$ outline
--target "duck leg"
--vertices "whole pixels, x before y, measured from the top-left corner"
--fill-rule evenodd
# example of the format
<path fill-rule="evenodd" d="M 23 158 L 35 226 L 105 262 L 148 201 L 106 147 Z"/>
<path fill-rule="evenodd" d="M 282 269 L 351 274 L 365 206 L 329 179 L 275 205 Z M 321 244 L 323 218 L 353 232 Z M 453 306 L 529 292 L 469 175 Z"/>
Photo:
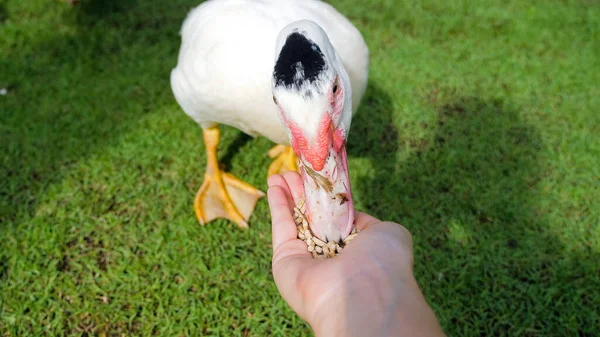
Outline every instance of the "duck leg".
<path fill-rule="evenodd" d="M 269 167 L 268 172 L 268 176 L 270 176 L 277 173 L 282 174 L 288 171 L 298 171 L 298 160 L 297 156 L 291 146 L 277 145 L 268 151 L 268 156 L 275 159 Z"/>
<path fill-rule="evenodd" d="M 234 222 L 241 228 L 248 228 L 247 222 L 254 209 L 257 201 L 266 194 L 231 174 L 223 172 L 219 168 L 217 156 L 217 150 L 220 140 L 220 131 L 218 126 L 209 128 L 203 129 L 203 133 L 207 156 L 207 167 L 203 183 L 196 195 L 194 203 L 194 208 L 198 221 L 203 225 L 217 218 L 224 218 Z"/>

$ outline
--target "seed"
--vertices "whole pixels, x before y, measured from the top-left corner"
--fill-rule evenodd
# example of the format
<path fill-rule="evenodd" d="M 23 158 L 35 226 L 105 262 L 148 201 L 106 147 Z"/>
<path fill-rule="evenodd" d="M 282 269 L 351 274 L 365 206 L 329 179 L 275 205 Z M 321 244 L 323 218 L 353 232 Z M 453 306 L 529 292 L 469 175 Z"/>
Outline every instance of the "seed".
<path fill-rule="evenodd" d="M 314 237 L 313 237 L 311 232 L 309 231 L 311 230 L 306 229 L 307 230 L 303 230 L 304 235 L 308 238 L 312 238 L 314 241 Z"/>
<path fill-rule="evenodd" d="M 309 225 L 308 220 L 305 215 L 306 207 L 305 199 L 302 199 L 294 208 L 294 213 L 293 218 L 297 228 L 297 237 L 306 243 L 307 249 L 311 254 L 314 259 L 325 259 L 332 258 L 339 254 L 342 250 L 342 246 L 348 241 L 352 240 L 355 234 L 358 232 L 356 228 L 353 229 L 349 238 L 340 243 L 333 241 L 326 242 L 314 236 L 311 231 Z"/>
<path fill-rule="evenodd" d="M 325 242 L 316 237 L 314 237 L 313 240 L 314 241 L 316 245 L 320 246 L 324 246 L 325 244 Z"/>

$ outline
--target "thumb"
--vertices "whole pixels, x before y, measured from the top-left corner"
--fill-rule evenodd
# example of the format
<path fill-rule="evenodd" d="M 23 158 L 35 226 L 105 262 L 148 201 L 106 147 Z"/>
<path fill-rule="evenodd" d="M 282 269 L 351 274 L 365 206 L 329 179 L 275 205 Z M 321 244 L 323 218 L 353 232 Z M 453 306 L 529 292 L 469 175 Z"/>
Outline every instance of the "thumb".
<path fill-rule="evenodd" d="M 291 256 L 311 257 L 302 241 L 296 239 L 297 233 L 296 226 L 291 213 L 291 208 L 289 204 L 289 199 L 284 188 L 280 185 L 272 185 L 267 191 L 272 223 L 273 264 L 274 266 L 280 259 Z"/>
<path fill-rule="evenodd" d="M 287 196 L 284 187 L 274 184 L 267 191 L 268 198 L 271 214 L 272 223 L 273 257 L 272 264 L 274 281 L 281 295 L 290 305 L 297 312 L 302 312 L 302 302 L 301 289 L 305 272 L 316 262 L 307 250 L 304 242 L 296 239 L 296 227 L 292 217 Z"/>

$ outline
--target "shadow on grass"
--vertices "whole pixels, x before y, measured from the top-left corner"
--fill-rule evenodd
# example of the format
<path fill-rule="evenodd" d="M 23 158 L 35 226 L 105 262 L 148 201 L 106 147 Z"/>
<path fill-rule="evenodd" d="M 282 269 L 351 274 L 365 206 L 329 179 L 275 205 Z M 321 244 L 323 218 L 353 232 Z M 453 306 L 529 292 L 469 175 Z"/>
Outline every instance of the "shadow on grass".
<path fill-rule="evenodd" d="M 360 202 L 368 211 L 373 212 L 377 210 L 375 205 L 381 204 L 380 197 L 379 184 L 385 184 L 387 179 L 380 180 L 379 176 L 393 171 L 396 162 L 395 157 L 399 147 L 399 132 L 392 118 L 393 108 L 393 103 L 390 96 L 373 81 L 369 81 L 368 87 L 359 109 L 353 119 L 347 147 L 348 157 L 369 157 L 378 177 L 374 179 L 365 179 L 361 177 L 354 182 L 352 188 L 357 190 Z"/>
<path fill-rule="evenodd" d="M 2 3 L 0 3 L 0 24 L 4 23 L 6 20 L 8 16 L 7 9 L 6 11 L 6 6 Z"/>
<path fill-rule="evenodd" d="M 575 314 L 598 311 L 592 303 L 600 298 L 593 289 L 600 285 L 595 262 L 600 256 L 591 251 L 568 251 L 563 242 L 548 227 L 549 221 L 536 204 L 539 198 L 537 184 L 548 170 L 547 165 L 538 155 L 541 148 L 541 139 L 535 128 L 523 121 L 518 111 L 506 101 L 452 95 L 443 102 L 431 101 L 437 112 L 437 125 L 421 125 L 430 135 L 426 138 L 406 141 L 410 152 L 408 159 L 398 161 L 395 156 L 402 136 L 392 120 L 392 105 L 387 94 L 372 85 L 364 105 L 354 121 L 349 147 L 349 157 L 369 157 L 374 171 L 353 181 L 353 188 L 357 192 L 366 211 L 376 216 L 403 224 L 412 233 L 415 243 L 415 272 L 423 290 L 450 335 L 520 335 L 526 330 L 548 335 L 561 330 L 560 335 L 578 334 L 591 336 L 598 323 L 598 315 Z M 564 298 L 561 293 L 571 293 L 574 282 L 583 290 L 578 298 Z M 536 315 L 554 313 L 543 318 Z M 551 302 L 555 309 L 547 310 Z"/>
<path fill-rule="evenodd" d="M 0 122 L 3 128 L 0 139 L 5 149 L 0 174 L 0 223 L 19 223 L 32 216 L 39 197 L 50 184 L 61 180 L 68 167 L 114 143 L 145 116 L 156 112 L 161 105 L 174 105 L 169 83 L 169 73 L 176 60 L 176 53 L 180 42 L 178 34 L 181 23 L 191 5 L 174 4 L 158 7 L 135 1 L 84 1 L 70 8 L 60 1 L 52 6 L 64 6 L 62 24 L 76 29 L 49 31 L 36 35 L 26 35 L 23 47 L 13 46 L 0 60 L 4 72 L 0 84 L 10 90 L 0 103 Z M 11 14 L 0 9 L 0 20 Z"/>
<path fill-rule="evenodd" d="M 231 170 L 232 162 L 235 155 L 239 153 L 242 148 L 254 139 L 250 136 L 238 130 L 234 130 L 237 134 L 230 143 L 226 146 L 220 145 L 219 152 L 224 154 L 219 159 L 219 164 L 221 168 L 226 171 Z M 220 125 L 220 128 L 222 129 L 225 127 L 230 128 L 232 127 Z"/>
<path fill-rule="evenodd" d="M 82 0 L 73 7 L 77 10 L 79 22 L 84 25 L 89 24 L 89 18 L 97 19 L 101 19 L 119 12 L 124 12 L 135 6 L 140 1 L 134 0 Z"/>

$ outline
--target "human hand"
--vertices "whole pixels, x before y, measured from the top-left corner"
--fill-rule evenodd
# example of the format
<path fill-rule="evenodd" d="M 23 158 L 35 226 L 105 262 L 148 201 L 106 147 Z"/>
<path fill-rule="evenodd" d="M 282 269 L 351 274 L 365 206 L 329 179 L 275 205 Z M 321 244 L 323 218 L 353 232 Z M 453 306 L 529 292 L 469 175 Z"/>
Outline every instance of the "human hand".
<path fill-rule="evenodd" d="M 283 175 L 272 175 L 268 181 L 268 197 L 272 220 L 273 259 L 272 263 L 274 279 L 280 293 L 293 310 L 311 325 L 317 336 L 382 336 L 397 335 L 418 336 L 444 336 L 434 314 L 427 304 L 413 276 L 413 251 L 411 234 L 404 227 L 396 223 L 381 221 L 367 214 L 356 211 L 355 224 L 361 232 L 346 246 L 341 254 L 332 259 L 313 259 L 304 242 L 297 238 L 296 226 L 293 219 L 293 208 L 304 196 L 302 181 L 297 172 L 288 172 Z"/>

